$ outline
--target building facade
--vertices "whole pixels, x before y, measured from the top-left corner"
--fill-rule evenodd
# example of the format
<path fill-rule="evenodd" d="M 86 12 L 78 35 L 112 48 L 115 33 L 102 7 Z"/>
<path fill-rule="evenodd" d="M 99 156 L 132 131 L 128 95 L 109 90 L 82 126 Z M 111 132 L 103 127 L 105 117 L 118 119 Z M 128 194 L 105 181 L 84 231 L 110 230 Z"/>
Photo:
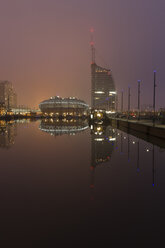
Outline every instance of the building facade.
<path fill-rule="evenodd" d="M 96 63 L 92 63 L 91 66 L 91 107 L 94 109 L 100 109 L 114 112 L 116 107 L 116 103 L 117 95 L 115 87 L 115 84 L 113 79 L 111 70 L 110 69 L 106 69 L 97 65 Z"/>
<path fill-rule="evenodd" d="M 17 106 L 17 96 L 14 90 L 12 83 L 8 81 L 0 81 L 0 105 L 5 107 L 7 109 L 16 108 Z"/>

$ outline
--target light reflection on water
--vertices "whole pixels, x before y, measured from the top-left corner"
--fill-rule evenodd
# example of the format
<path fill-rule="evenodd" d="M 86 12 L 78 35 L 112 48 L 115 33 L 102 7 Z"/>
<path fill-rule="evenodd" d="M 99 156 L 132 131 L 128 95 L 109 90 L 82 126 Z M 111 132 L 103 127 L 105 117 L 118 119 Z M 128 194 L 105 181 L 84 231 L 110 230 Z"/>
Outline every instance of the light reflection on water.
<path fill-rule="evenodd" d="M 71 244 L 75 242 L 97 244 L 110 243 L 158 243 L 163 237 L 163 230 L 160 225 L 164 223 L 165 217 L 164 211 L 165 203 L 164 197 L 165 191 L 165 155 L 163 145 L 158 146 L 158 140 L 153 144 L 132 135 L 108 126 L 95 125 L 88 128 L 87 122 L 54 121 L 50 120 L 45 121 L 16 123 L 12 122 L 8 123 L 0 122 L 0 149 L 1 165 L 0 169 L 1 221 L 4 231 L 4 237 L 10 243 L 10 236 L 20 243 L 25 239 L 28 248 L 31 244 L 57 242 Z"/>

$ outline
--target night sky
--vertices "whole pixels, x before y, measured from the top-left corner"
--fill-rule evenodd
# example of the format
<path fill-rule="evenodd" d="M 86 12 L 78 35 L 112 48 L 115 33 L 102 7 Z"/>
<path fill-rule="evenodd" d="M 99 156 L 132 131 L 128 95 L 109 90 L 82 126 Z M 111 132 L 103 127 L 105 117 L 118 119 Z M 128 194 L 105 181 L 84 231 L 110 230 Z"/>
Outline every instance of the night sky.
<path fill-rule="evenodd" d="M 119 95 L 119 100 L 121 90 L 124 90 L 124 98 L 125 106 L 127 106 L 127 90 L 129 85 L 131 88 L 131 101 L 132 107 L 137 107 L 137 80 L 142 79 L 141 92 L 141 102 L 147 104 L 152 103 L 153 95 L 153 70 L 157 69 L 157 107 L 165 106 L 164 94 L 165 90 L 165 25 L 165 0 L 62 0 L 0 0 L 0 80 L 7 80 L 12 81 L 18 95 L 18 104 L 38 107 L 39 102 L 54 95 L 58 95 L 63 97 L 72 96 L 76 96 L 90 104 L 90 90 L 91 84 L 90 65 L 91 61 L 90 40 L 90 28 L 93 27 L 95 31 L 94 35 L 96 50 L 96 63 L 102 66 L 111 68 Z"/>

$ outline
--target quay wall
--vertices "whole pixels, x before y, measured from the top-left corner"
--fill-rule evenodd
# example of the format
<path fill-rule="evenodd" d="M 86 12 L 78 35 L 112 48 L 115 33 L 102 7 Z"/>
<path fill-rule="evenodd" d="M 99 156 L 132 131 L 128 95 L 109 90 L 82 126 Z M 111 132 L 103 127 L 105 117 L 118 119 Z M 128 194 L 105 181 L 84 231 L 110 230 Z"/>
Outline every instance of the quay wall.
<path fill-rule="evenodd" d="M 147 135 L 149 135 L 163 139 L 165 139 L 165 128 L 157 127 L 155 127 L 140 123 L 132 122 L 128 120 L 112 119 L 110 117 L 110 122 L 113 127 L 119 128 L 119 129 L 123 127 L 127 129 L 128 130 L 130 129 L 136 131 L 144 133 Z"/>

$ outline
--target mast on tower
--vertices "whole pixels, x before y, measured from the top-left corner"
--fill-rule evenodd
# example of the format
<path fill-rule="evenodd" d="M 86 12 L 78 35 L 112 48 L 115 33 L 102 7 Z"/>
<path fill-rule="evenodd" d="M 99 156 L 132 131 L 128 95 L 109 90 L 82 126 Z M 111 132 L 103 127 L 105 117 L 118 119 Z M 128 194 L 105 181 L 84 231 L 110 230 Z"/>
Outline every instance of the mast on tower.
<path fill-rule="evenodd" d="M 92 55 L 92 62 L 90 63 L 95 64 L 95 53 L 94 40 L 93 36 L 94 30 L 93 28 L 90 29 L 91 37 L 91 43 L 90 41 Z"/>

